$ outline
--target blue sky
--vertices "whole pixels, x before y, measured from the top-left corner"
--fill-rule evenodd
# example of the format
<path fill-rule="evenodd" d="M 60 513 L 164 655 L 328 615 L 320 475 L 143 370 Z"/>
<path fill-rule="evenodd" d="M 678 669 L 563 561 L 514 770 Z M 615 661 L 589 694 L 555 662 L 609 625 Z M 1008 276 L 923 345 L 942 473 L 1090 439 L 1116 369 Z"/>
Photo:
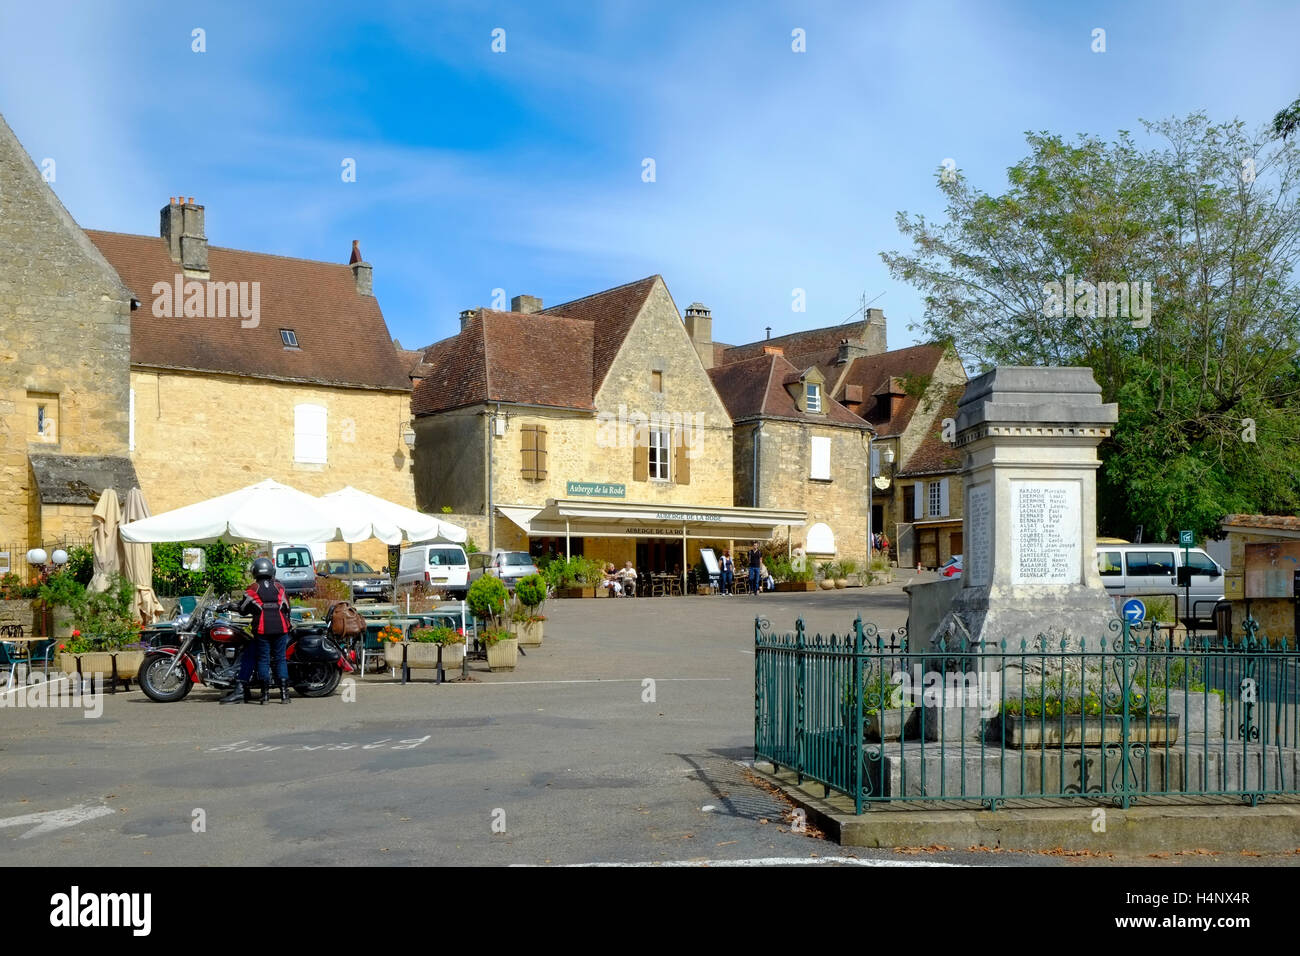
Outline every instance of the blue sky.
<path fill-rule="evenodd" d="M 375 289 L 393 334 L 409 348 L 452 334 L 461 308 L 492 304 L 493 289 L 537 295 L 550 305 L 655 273 L 662 273 L 680 309 L 698 299 L 713 309 L 715 339 L 740 342 L 845 320 L 866 296 L 888 316 L 891 348 L 911 344 L 924 307 L 916 291 L 888 276 L 878 252 L 902 247 L 894 213 L 940 213 L 936 171 L 948 157 L 982 189 L 1001 190 L 1006 168 L 1025 155 L 1024 130 L 1112 135 L 1153 119 L 1204 109 L 1213 118 L 1263 123 L 1299 94 L 1300 5 L 1280 3 L 611 3 L 593 4 L 517 3 L 19 3 L 4 0 L 0 13 L 0 110 L 34 159 L 55 158 L 57 194 L 83 227 L 153 235 L 169 195 L 193 196 L 207 207 L 207 238 L 215 245 L 344 262 L 355 237 L 375 269 Z M 191 51 L 194 28 L 206 30 L 207 53 Z M 341 181 L 343 159 L 356 159 L 356 182 Z M 1106 30 L 1106 53 L 1092 52 L 1092 30 Z M 790 49 L 795 28 L 806 31 L 806 53 Z M 792 311 L 793 289 L 806 290 L 806 312 Z M 505 53 L 490 50 L 495 28 L 505 29 Z M 645 158 L 655 159 L 656 182 L 641 180 Z"/>

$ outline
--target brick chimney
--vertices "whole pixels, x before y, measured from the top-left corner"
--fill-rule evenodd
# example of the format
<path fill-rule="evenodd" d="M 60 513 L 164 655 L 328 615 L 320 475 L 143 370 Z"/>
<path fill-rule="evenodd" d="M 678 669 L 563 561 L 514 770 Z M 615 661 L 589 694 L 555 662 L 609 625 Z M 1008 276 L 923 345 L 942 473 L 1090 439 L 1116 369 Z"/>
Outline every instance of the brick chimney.
<path fill-rule="evenodd" d="M 174 262 L 181 266 L 185 275 L 206 280 L 210 277 L 208 262 L 208 248 L 204 228 L 204 207 L 194 203 L 193 197 L 172 197 L 160 212 L 160 235 L 167 242 L 169 255 Z"/>
<path fill-rule="evenodd" d="M 879 354 L 888 351 L 887 342 L 886 321 L 883 310 L 876 308 L 869 308 L 867 318 L 864 344 L 867 350 L 867 354 Z"/>
<path fill-rule="evenodd" d="M 866 356 L 872 354 L 869 348 L 862 344 L 853 342 L 846 338 L 841 340 L 838 347 L 837 364 L 845 364 L 858 357 Z"/>
<path fill-rule="evenodd" d="M 355 289 L 358 295 L 373 296 L 373 269 L 372 265 L 364 261 L 359 246 L 359 240 L 353 239 L 350 263 L 354 276 Z"/>
<path fill-rule="evenodd" d="M 460 316 L 461 331 L 463 332 L 469 323 L 479 311 L 479 309 L 467 309 L 461 311 Z"/>
<path fill-rule="evenodd" d="M 685 312 L 685 328 L 706 370 L 713 366 L 713 347 L 711 331 L 711 312 L 709 308 L 697 301 L 688 306 Z"/>
<path fill-rule="evenodd" d="M 543 302 L 541 298 L 529 295 L 520 295 L 511 298 L 511 312 L 530 314 L 541 312 L 543 308 Z"/>

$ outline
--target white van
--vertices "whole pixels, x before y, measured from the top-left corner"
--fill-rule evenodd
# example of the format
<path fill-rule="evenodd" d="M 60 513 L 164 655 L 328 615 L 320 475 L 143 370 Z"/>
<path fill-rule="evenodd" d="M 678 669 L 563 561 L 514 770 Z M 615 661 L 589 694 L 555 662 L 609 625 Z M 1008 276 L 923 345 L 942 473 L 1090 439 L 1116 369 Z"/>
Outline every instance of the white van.
<path fill-rule="evenodd" d="M 1096 548 L 1098 572 L 1108 593 L 1116 598 L 1117 611 L 1127 597 L 1176 595 L 1176 613 L 1181 619 L 1189 616 L 1185 598 L 1186 590 L 1178 585 L 1178 569 L 1184 562 L 1184 548 L 1171 544 L 1099 544 Z M 1187 565 L 1191 568 L 1190 587 L 1191 615 L 1203 620 L 1213 617 L 1214 604 L 1224 598 L 1224 569 L 1201 548 L 1190 548 L 1187 553 Z"/>
<path fill-rule="evenodd" d="M 445 596 L 463 598 L 467 594 L 469 565 L 466 553 L 461 545 L 441 542 L 414 545 L 401 551 L 396 582 L 397 587 L 420 585 L 429 590 L 437 590 Z"/>
<path fill-rule="evenodd" d="M 299 596 L 314 591 L 316 584 L 313 553 L 310 546 L 301 544 L 276 544 L 272 547 L 276 578 L 289 596 Z"/>

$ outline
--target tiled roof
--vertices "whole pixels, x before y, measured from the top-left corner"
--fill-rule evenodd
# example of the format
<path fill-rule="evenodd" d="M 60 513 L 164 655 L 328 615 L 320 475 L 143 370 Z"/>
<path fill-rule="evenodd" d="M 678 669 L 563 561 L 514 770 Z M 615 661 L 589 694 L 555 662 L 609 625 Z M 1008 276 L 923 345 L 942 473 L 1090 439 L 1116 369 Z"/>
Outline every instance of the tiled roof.
<path fill-rule="evenodd" d="M 243 329 L 240 318 L 167 318 L 153 315 L 154 283 L 172 284 L 181 267 L 171 259 L 163 238 L 86 230 L 88 235 L 142 305 L 132 313 L 131 360 L 133 365 L 223 373 L 241 376 L 391 390 L 409 390 L 408 368 L 394 346 L 376 298 L 356 293 L 353 273 L 349 265 L 298 259 L 209 246 L 208 255 L 211 282 L 259 282 L 259 326 Z M 284 349 L 280 334 L 281 328 L 294 330 L 301 349 Z"/>
<path fill-rule="evenodd" d="M 430 414 L 460 407 L 494 401 L 593 410 L 593 356 L 594 324 L 590 321 L 536 313 L 530 314 L 479 310 L 459 334 L 428 346 L 420 370 L 424 377 L 415 387 L 411 406 L 415 415 Z"/>
<path fill-rule="evenodd" d="M 732 420 L 737 421 L 759 417 L 789 419 L 821 424 L 830 424 L 869 428 L 869 424 L 829 397 L 822 396 L 826 413 L 821 416 L 800 411 L 785 383 L 798 377 L 801 372 L 782 356 L 762 353 L 755 357 L 710 368 L 708 373 Z"/>
<path fill-rule="evenodd" d="M 904 397 L 897 412 L 891 416 L 877 409 L 871 396 L 891 377 L 902 378 L 933 375 L 944 353 L 944 347 L 939 344 L 926 344 L 853 359 L 841 386 L 860 385 L 868 399 L 862 417 L 876 426 L 881 436 L 897 435 L 905 431 L 919 404 L 919 397 L 909 395 Z"/>
<path fill-rule="evenodd" d="M 40 454 L 33 452 L 29 457 L 41 504 L 93 505 L 97 503 L 105 488 L 114 488 L 123 504 L 131 488 L 139 484 L 132 461 L 125 457 Z"/>
<path fill-rule="evenodd" d="M 1221 527 L 1230 527 L 1268 529 L 1300 532 L 1300 517 L 1245 514 L 1231 514 L 1224 517 L 1221 522 Z"/>
<path fill-rule="evenodd" d="M 608 372 L 636 318 L 657 281 L 662 281 L 657 274 L 628 284 L 545 309 L 534 315 L 559 316 L 588 321 L 592 327 L 593 391 L 599 388 Z"/>
<path fill-rule="evenodd" d="M 745 360 L 763 354 L 763 347 L 779 347 L 791 362 L 802 369 L 811 364 L 824 364 L 826 353 L 831 353 L 831 362 L 837 356 L 840 343 L 845 338 L 853 339 L 862 333 L 863 323 L 859 321 L 819 329 L 805 330 L 741 345 L 726 348 L 723 358 L 724 363 Z"/>
<path fill-rule="evenodd" d="M 930 428 L 923 440 L 899 472 L 900 476 L 960 471 L 964 456 L 953 444 L 942 439 L 943 419 L 956 419 L 958 403 L 966 388 L 966 384 L 957 384 L 946 387 L 940 407 Z"/>

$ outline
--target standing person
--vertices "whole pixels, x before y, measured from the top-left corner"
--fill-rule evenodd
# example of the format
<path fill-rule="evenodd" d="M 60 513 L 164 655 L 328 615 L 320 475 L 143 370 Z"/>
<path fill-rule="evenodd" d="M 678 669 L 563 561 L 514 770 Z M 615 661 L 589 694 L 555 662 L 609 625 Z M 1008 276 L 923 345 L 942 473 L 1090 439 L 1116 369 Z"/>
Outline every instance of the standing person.
<path fill-rule="evenodd" d="M 252 615 L 252 631 L 256 638 L 257 668 L 263 686 L 259 703 L 266 703 L 270 681 L 273 675 L 283 704 L 289 703 L 287 674 L 286 650 L 290 626 L 289 603 L 283 587 L 275 578 L 274 567 L 269 559 L 259 558 L 253 565 L 254 582 L 247 591 L 238 609 L 240 613 Z M 245 649 L 245 660 L 241 660 L 240 678 L 232 692 L 221 702 L 237 702 L 234 697 L 245 698 L 244 688 L 252 670 L 251 663 L 248 659 L 254 648 Z"/>
<path fill-rule="evenodd" d="M 720 585 L 722 594 L 726 596 L 731 593 L 734 580 L 734 561 L 731 556 L 729 549 L 724 549 L 720 564 Z"/>
<path fill-rule="evenodd" d="M 754 541 L 748 553 L 748 584 L 754 597 L 759 594 L 760 587 L 759 570 L 762 558 L 762 553 L 759 543 Z"/>
<path fill-rule="evenodd" d="M 889 562 L 889 555 L 890 543 L 886 533 L 882 531 L 881 538 L 880 549 L 887 565 Z"/>

